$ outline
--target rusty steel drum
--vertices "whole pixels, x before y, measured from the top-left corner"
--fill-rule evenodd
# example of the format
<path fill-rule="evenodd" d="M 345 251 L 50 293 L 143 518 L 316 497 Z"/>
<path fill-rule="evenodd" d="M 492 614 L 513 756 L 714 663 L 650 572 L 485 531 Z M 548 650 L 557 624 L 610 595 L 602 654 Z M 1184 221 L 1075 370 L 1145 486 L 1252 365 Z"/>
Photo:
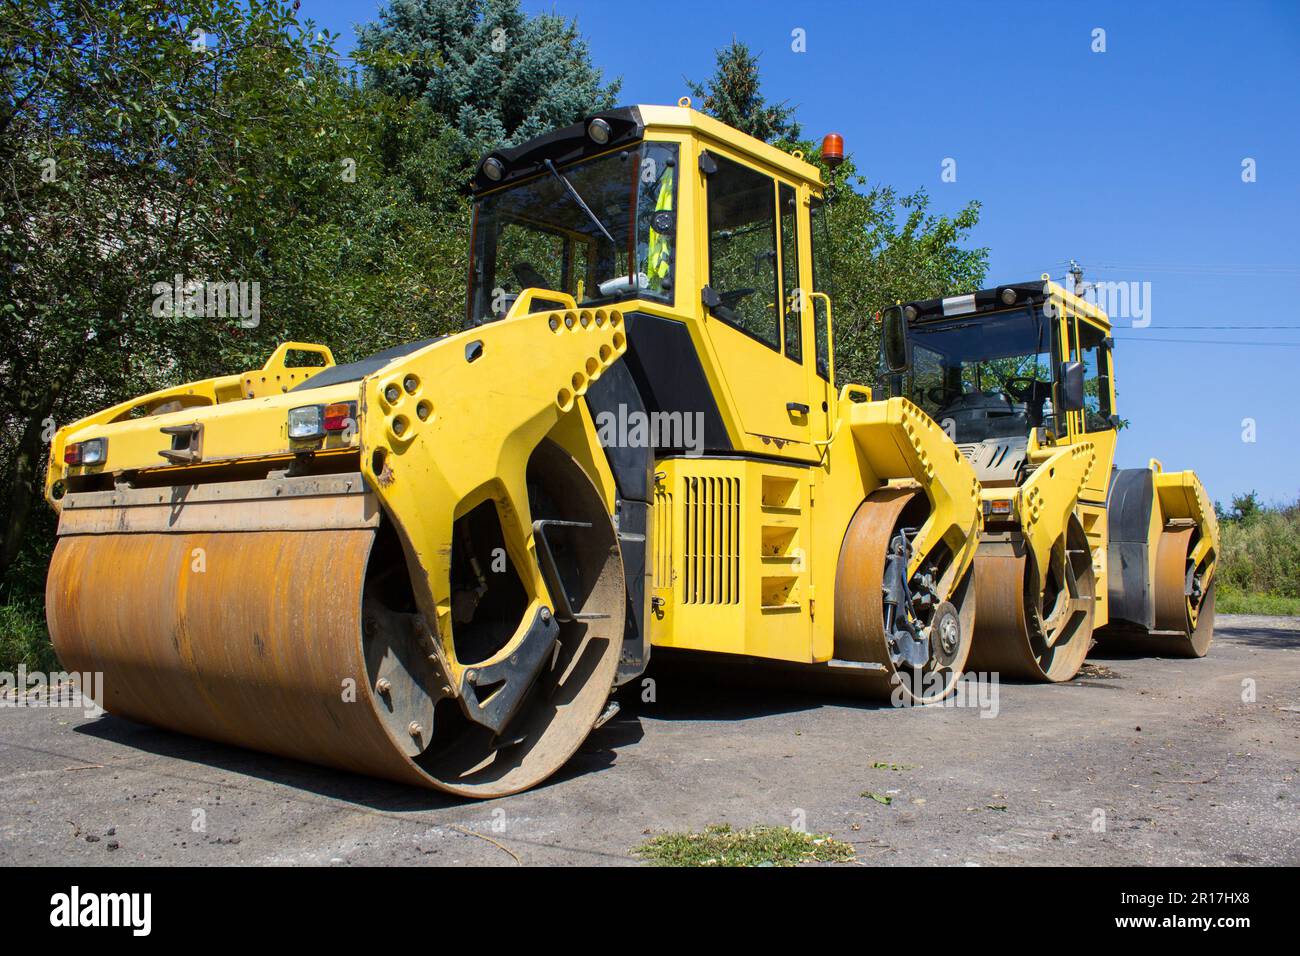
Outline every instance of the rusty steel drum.
<path fill-rule="evenodd" d="M 46 589 L 48 623 L 54 646 L 65 669 L 102 674 L 102 704 L 110 714 L 223 743 L 466 796 L 493 797 L 523 790 L 546 778 L 571 757 L 599 718 L 612 688 L 620 654 L 624 607 L 622 566 L 614 530 L 596 491 L 573 459 L 551 452 L 539 482 L 566 493 L 565 515 L 591 527 L 577 551 L 587 621 L 566 621 L 516 715 L 499 733 L 469 719 L 429 655 L 431 635 L 415 607 L 391 607 L 383 581 L 412 573 L 374 498 L 353 475 L 347 493 L 320 492 L 328 480 L 270 503 L 262 493 L 239 496 L 229 484 L 160 494 L 144 491 L 103 492 L 66 500 Z"/>
<path fill-rule="evenodd" d="M 1202 592 L 1196 594 L 1191 586 L 1196 579 L 1196 569 L 1191 566 L 1191 551 L 1194 528 L 1173 526 L 1162 531 L 1157 542 L 1155 562 L 1151 583 L 1152 620 L 1149 628 L 1127 621 L 1113 622 L 1098 633 L 1098 642 L 1104 651 L 1187 658 L 1200 658 L 1206 655 L 1212 642 L 1215 622 L 1216 581 L 1212 578 Z"/>
<path fill-rule="evenodd" d="M 947 697 L 966 665 L 975 616 L 976 595 L 970 584 L 971 572 L 955 590 L 951 600 L 949 624 L 954 624 L 952 646 L 935 653 L 920 671 L 895 662 L 885 630 L 883 582 L 890 543 L 906 522 L 908 509 L 924 503 L 924 499 L 916 489 L 888 487 L 877 490 L 862 503 L 851 520 L 840 552 L 835 591 L 835 649 L 837 661 L 832 665 L 840 689 L 879 699 L 901 699 L 908 704 L 932 703 Z M 854 669 L 853 664 L 869 665 Z"/>
<path fill-rule="evenodd" d="M 55 550 L 47 591 L 48 620 L 55 649 L 67 669 L 103 673 L 103 707 L 115 715 L 208 739 L 413 784 L 427 783 L 418 768 L 392 743 L 371 697 L 361 642 L 362 586 L 374 529 L 298 531 L 82 535 L 62 536 Z"/>
<path fill-rule="evenodd" d="M 1090 552 L 1083 530 L 1073 518 L 1065 536 L 1054 546 L 1046 575 L 1039 572 L 1028 549 L 1005 541 L 982 544 L 974 564 L 979 610 L 968 668 L 973 671 L 998 673 L 1005 678 L 1045 682 L 1063 682 L 1072 679 L 1082 666 L 1092 642 L 1096 587 Z"/>

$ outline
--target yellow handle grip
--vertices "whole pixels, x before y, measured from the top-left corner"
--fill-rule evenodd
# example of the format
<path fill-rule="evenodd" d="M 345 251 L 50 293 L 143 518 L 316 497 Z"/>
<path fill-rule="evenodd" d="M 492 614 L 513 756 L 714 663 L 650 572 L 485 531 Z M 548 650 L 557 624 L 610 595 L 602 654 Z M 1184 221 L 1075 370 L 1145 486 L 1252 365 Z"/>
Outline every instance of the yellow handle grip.
<path fill-rule="evenodd" d="M 269 370 L 285 368 L 285 360 L 289 352 L 296 351 L 318 354 L 324 358 L 326 367 L 336 365 L 331 350 L 326 346 L 312 343 L 292 342 L 284 342 L 272 354 L 263 367 L 263 370 Z"/>

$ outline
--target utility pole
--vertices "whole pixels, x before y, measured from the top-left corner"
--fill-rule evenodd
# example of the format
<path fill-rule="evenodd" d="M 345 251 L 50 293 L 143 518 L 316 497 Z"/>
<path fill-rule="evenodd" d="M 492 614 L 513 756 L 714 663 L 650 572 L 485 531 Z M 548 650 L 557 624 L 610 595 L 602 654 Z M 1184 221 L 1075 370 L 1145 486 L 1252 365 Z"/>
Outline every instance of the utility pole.
<path fill-rule="evenodd" d="M 1083 268 L 1076 260 L 1072 258 L 1069 264 L 1068 274 L 1071 281 L 1071 286 L 1070 291 L 1077 296 L 1083 297 L 1092 285 L 1084 282 L 1084 275 Z"/>

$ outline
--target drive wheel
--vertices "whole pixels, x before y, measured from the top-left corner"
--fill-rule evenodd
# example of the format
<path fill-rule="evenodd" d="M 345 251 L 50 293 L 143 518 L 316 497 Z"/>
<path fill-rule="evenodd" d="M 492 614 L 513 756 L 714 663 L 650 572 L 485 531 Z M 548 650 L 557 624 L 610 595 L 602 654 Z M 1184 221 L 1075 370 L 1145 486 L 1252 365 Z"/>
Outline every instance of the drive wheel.
<path fill-rule="evenodd" d="M 905 705 L 934 703 L 951 694 L 967 663 L 975 615 L 975 592 L 970 571 L 945 600 L 937 600 L 920 580 L 907 582 L 913 599 L 901 606 L 887 599 L 891 562 L 904 562 L 909 545 L 907 532 L 923 523 L 927 501 L 917 490 L 884 487 L 867 498 L 851 520 L 841 549 L 835 595 L 835 651 L 838 661 L 862 666 L 852 680 L 859 692 Z"/>

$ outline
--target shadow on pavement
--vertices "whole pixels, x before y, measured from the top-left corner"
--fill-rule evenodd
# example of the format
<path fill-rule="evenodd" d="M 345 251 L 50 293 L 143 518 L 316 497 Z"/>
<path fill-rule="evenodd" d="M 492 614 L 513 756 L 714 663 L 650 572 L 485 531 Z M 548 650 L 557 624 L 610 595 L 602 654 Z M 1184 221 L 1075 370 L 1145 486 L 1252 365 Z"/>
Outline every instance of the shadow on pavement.
<path fill-rule="evenodd" d="M 1216 620 L 1214 639 L 1207 656 L 1214 656 L 1216 646 L 1222 643 L 1237 644 L 1260 648 L 1275 649 L 1300 649 L 1300 629 L 1290 626 L 1292 619 L 1244 618 L 1234 616 Z M 1133 648 L 1098 645 L 1089 652 L 1088 661 L 1122 661 L 1164 656 L 1156 654 L 1145 654 Z"/>
<path fill-rule="evenodd" d="M 106 715 L 76 728 L 76 732 L 151 754 L 262 780 L 273 784 L 386 812 L 414 812 L 475 805 L 485 802 L 418 788 L 198 738 Z M 615 760 L 615 748 L 640 739 L 640 722 L 634 719 L 613 720 L 595 732 L 562 769 L 534 790 L 541 790 L 553 783 L 582 776 L 610 765 Z M 218 788 L 228 783 L 216 780 L 204 782 Z M 622 727 L 631 723 L 635 729 Z"/>
<path fill-rule="evenodd" d="M 1267 622 L 1251 623 L 1231 621 L 1218 623 L 1216 630 L 1216 641 L 1221 639 L 1252 646 L 1280 649 L 1300 649 L 1300 629 L 1290 629 L 1274 626 L 1269 626 Z"/>
<path fill-rule="evenodd" d="M 868 710 L 893 709 L 889 702 L 854 696 L 845 692 L 843 681 L 728 655 L 670 655 L 657 650 L 644 677 L 627 684 L 617 695 L 625 713 L 641 714 L 650 718 L 669 721 L 738 721 L 788 713 L 811 711 L 830 705 L 849 706 Z M 653 680 L 654 701 L 644 701 L 645 679 Z"/>

